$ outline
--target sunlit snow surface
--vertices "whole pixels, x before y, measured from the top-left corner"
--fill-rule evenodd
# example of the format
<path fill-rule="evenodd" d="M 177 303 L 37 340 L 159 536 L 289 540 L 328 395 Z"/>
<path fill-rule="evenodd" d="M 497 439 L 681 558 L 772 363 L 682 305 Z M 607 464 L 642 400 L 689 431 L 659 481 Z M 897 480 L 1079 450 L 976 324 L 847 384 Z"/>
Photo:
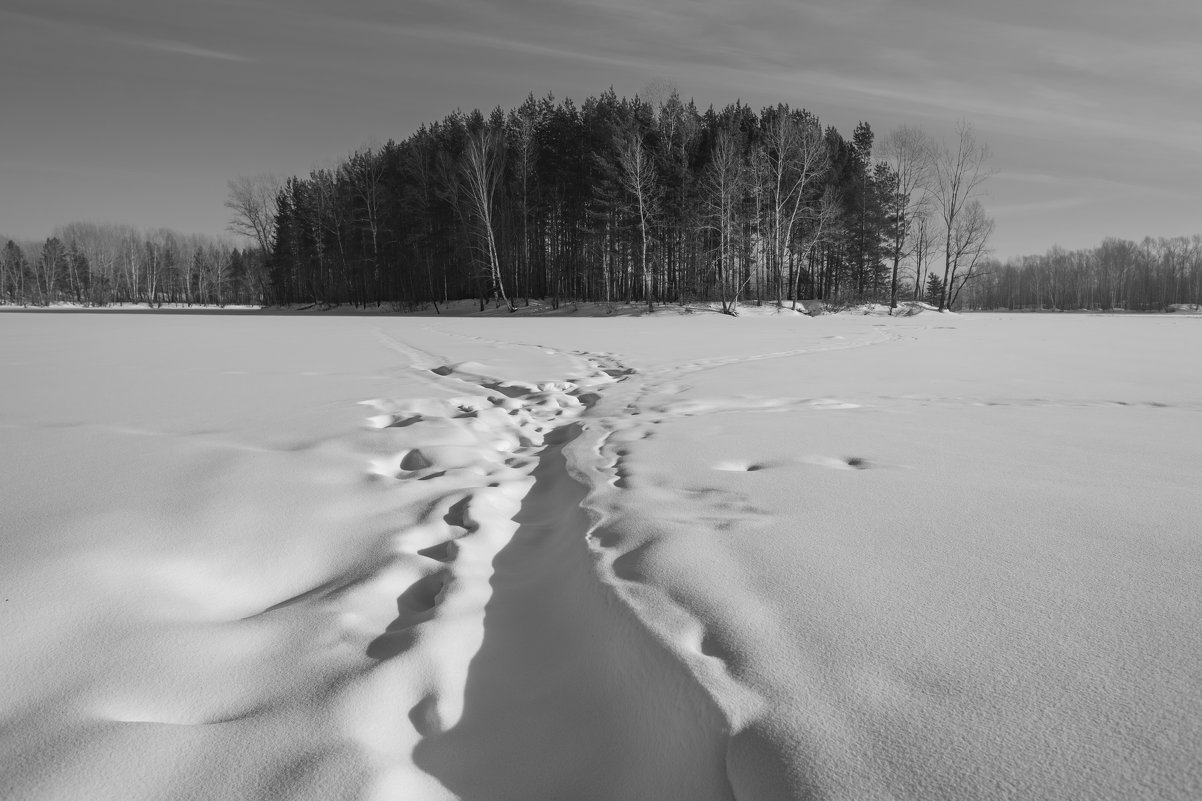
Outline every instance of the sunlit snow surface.
<path fill-rule="evenodd" d="M 688 799 L 819 799 L 1202 798 L 1202 319 L 1196 316 L 978 315 L 686 315 L 662 312 L 649 316 L 350 317 L 0 313 L 0 797 L 16 799 Z"/>

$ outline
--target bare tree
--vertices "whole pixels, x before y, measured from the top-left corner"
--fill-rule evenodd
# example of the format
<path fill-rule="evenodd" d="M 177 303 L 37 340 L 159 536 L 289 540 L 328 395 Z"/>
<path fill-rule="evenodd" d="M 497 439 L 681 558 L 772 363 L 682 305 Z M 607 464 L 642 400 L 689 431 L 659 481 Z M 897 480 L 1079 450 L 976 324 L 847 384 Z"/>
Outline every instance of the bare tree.
<path fill-rule="evenodd" d="M 890 132 L 881 145 L 881 153 L 893 177 L 893 184 L 886 200 L 886 211 L 891 218 L 889 250 L 892 261 L 892 271 L 890 297 L 890 314 L 897 308 L 900 263 L 915 253 L 915 247 L 921 239 L 913 235 L 917 218 L 922 218 L 925 207 L 929 204 L 935 148 L 931 139 L 922 129 L 906 126 L 902 126 Z"/>
<path fill-rule="evenodd" d="M 618 143 L 618 160 L 621 171 L 623 187 L 631 198 L 633 208 L 639 221 L 641 252 L 640 264 L 646 302 L 649 310 L 653 308 L 652 277 L 648 262 L 648 253 L 650 230 L 653 220 L 659 215 L 661 194 L 656 169 L 640 135 L 632 131 L 621 137 Z"/>
<path fill-rule="evenodd" d="M 911 235 L 912 241 L 911 247 L 915 266 L 914 300 L 919 300 L 925 291 L 924 278 L 927 269 L 934 255 L 937 239 L 937 221 L 933 219 L 933 211 L 929 205 L 922 208 L 913 220 Z"/>
<path fill-rule="evenodd" d="M 969 202 L 980 194 L 982 184 L 993 174 L 986 164 L 991 154 L 986 144 L 977 142 L 974 126 L 963 120 L 957 126 L 957 139 L 954 145 L 940 147 L 934 162 L 935 200 L 940 214 L 945 240 L 945 265 L 943 285 L 939 306 L 940 310 L 948 309 L 949 283 L 957 261 L 957 225 Z"/>
<path fill-rule="evenodd" d="M 124 284 L 124 295 L 132 302 L 137 303 L 143 300 L 141 277 L 143 237 L 132 227 L 125 226 L 121 230 L 118 263 L 121 267 L 120 274 L 121 280 Z"/>
<path fill-rule="evenodd" d="M 116 266 L 120 249 L 121 230 L 117 226 L 78 222 L 73 222 L 55 228 L 54 235 L 80 252 L 84 257 L 88 265 L 88 279 L 92 292 L 94 301 L 104 302 L 106 293 L 116 285 Z"/>
<path fill-rule="evenodd" d="M 702 180 L 705 221 L 703 227 L 714 232 L 718 240 L 716 267 L 717 285 L 723 313 L 736 315 L 739 296 L 747 281 L 740 282 L 735 266 L 738 236 L 740 231 L 738 206 L 747 188 L 747 171 L 742 155 L 729 128 L 725 126 L 718 131 L 711 149 L 711 159 Z"/>
<path fill-rule="evenodd" d="M 278 195 L 282 184 L 278 177 L 268 174 L 262 174 L 251 177 L 241 176 L 229 182 L 229 196 L 224 205 L 233 213 L 228 228 L 235 233 L 253 239 L 265 255 L 271 252 L 275 234 Z"/>
<path fill-rule="evenodd" d="M 161 305 L 161 299 L 158 292 L 160 279 L 165 265 L 167 248 L 167 243 L 164 237 L 164 231 L 147 233 L 142 250 L 142 275 L 145 280 L 146 296 L 146 302 L 150 305 Z"/>
<path fill-rule="evenodd" d="M 807 203 L 805 210 L 805 221 L 809 225 L 796 251 L 796 260 L 799 265 L 804 265 L 809 259 L 811 254 L 819 244 L 826 240 L 838 219 L 840 208 L 839 192 L 833 187 L 828 186 L 816 206 Z M 792 309 L 796 311 L 799 291 L 799 284 L 802 271 L 800 267 L 793 272 L 792 297 Z"/>
<path fill-rule="evenodd" d="M 783 266 L 798 225 L 811 210 L 808 205 L 818 202 L 814 189 L 829 165 L 829 154 L 818 120 L 804 111 L 792 112 L 786 104 L 764 110 L 762 117 L 763 135 L 759 157 L 763 168 L 759 171 L 764 181 L 763 194 L 767 204 L 767 252 L 770 270 L 776 285 L 777 305 L 783 305 Z"/>
<path fill-rule="evenodd" d="M 977 270 L 982 257 L 988 252 L 988 243 L 994 229 L 994 221 L 986 215 L 983 205 L 975 198 L 965 206 L 956 223 L 952 264 L 952 270 L 945 288 L 948 296 L 947 306 L 951 308 L 955 303 L 962 289 L 972 280 L 980 276 Z"/>
<path fill-rule="evenodd" d="M 225 243 L 212 243 L 206 247 L 198 248 L 197 252 L 200 256 L 202 295 L 202 302 L 214 302 L 219 306 L 224 306 L 224 287 L 228 283 L 232 257 L 231 249 Z"/>
<path fill-rule="evenodd" d="M 468 191 L 469 204 L 478 224 L 478 233 L 481 239 L 481 248 L 487 256 L 492 286 L 511 312 L 517 310 L 506 294 L 500 267 L 494 224 L 494 203 L 496 191 L 501 181 L 504 171 L 505 146 L 502 131 L 486 126 L 468 135 L 461 169 Z"/>

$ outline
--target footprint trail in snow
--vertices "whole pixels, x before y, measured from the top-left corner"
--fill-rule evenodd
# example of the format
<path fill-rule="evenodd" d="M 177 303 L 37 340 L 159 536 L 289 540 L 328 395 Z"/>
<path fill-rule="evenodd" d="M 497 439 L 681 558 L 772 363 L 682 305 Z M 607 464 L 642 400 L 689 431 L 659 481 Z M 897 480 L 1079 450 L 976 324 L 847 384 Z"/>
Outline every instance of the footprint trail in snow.
<path fill-rule="evenodd" d="M 728 364 L 727 358 L 686 362 L 641 375 L 609 354 L 575 353 L 579 367 L 563 380 L 533 383 L 498 378 L 490 367 L 472 362 L 445 364 L 380 334 L 383 345 L 403 355 L 428 383 L 455 394 L 447 398 L 371 400 L 369 425 L 397 447 L 371 460 L 369 474 L 428 505 L 420 522 L 397 535 L 389 579 L 376 582 L 381 591 L 360 590 L 361 616 L 380 624 L 379 605 L 389 604 L 391 617 L 365 648 L 374 664 L 354 682 L 346 701 L 348 728 L 377 760 L 377 797 L 454 797 L 466 799 L 635 799 L 653 797 L 732 799 L 730 752 L 733 733 L 759 713 L 762 701 L 729 675 L 726 651 L 685 599 L 675 598 L 642 568 L 657 539 L 675 526 L 729 532 L 770 525 L 770 519 L 735 493 L 698 489 L 687 499 L 693 510 L 681 517 L 673 490 L 663 490 L 664 509 L 649 509 L 644 524 L 634 523 L 619 497 L 630 485 L 629 448 L 665 420 L 712 414 L 858 408 L 829 398 L 677 400 L 681 378 Z M 489 346 L 569 356 L 543 346 L 479 340 Z M 804 355 L 803 350 L 768 354 L 768 358 Z M 640 498 L 657 492 L 640 480 Z M 852 346 L 886 341 L 877 336 Z"/>
<path fill-rule="evenodd" d="M 617 556 L 593 532 L 589 496 L 617 484 L 617 457 L 609 454 L 611 434 L 641 436 L 622 415 L 607 417 L 592 410 L 634 372 L 607 355 L 581 354 L 570 357 L 580 366 L 563 380 L 533 383 L 497 378 L 486 366 L 470 362 L 442 364 L 397 342 L 386 342 L 451 397 L 368 401 L 368 424 L 390 448 L 369 460 L 368 475 L 402 497 L 405 506 L 423 505 L 416 524 L 401 530 L 367 577 L 361 577 L 338 599 L 344 636 L 362 645 L 366 662 L 340 689 L 345 727 L 376 763 L 375 797 L 526 799 L 571 797 L 605 799 L 668 797 L 686 787 L 691 799 L 730 799 L 724 770 L 727 719 L 673 647 L 651 633 L 631 606 L 634 592 L 608 568 Z M 699 651 L 703 636 L 682 612 L 694 657 L 714 662 Z"/>

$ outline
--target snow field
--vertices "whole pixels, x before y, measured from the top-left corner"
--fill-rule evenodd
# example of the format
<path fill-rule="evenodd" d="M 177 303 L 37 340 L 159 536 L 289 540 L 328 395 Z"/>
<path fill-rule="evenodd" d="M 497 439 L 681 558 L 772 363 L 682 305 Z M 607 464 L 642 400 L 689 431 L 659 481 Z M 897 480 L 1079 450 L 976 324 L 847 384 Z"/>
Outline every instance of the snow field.
<path fill-rule="evenodd" d="M 0 796 L 19 798 L 459 798 L 463 799 L 1193 797 L 1199 792 L 1198 571 L 1202 564 L 1196 439 L 1202 380 L 1183 369 L 1200 345 L 1196 317 L 958 316 L 921 313 L 897 320 L 871 315 L 789 315 L 443 319 L 0 315 L 0 477 L 6 490 L 0 547 Z"/>

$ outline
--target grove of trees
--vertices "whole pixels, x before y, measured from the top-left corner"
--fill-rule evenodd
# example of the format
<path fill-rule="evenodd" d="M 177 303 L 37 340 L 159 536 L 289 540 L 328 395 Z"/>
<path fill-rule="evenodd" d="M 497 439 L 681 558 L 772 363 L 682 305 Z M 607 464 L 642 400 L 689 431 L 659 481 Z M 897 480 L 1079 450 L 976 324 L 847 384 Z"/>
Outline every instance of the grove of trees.
<path fill-rule="evenodd" d="M 841 302 L 919 295 L 935 245 L 949 240 L 942 266 L 950 287 L 969 282 L 992 228 L 977 198 L 988 172 L 987 153 L 968 124 L 960 126 L 958 149 L 943 149 L 917 128 L 889 135 L 876 159 L 873 130 L 862 121 L 848 139 L 808 111 L 781 104 L 757 112 L 740 103 L 703 112 L 673 92 L 660 103 L 618 97 L 612 90 L 581 104 L 531 96 L 517 109 L 453 114 L 421 128 L 404 140 L 357 151 L 334 166 L 280 182 L 265 175 L 230 184 L 235 229 L 255 238 L 267 253 L 266 299 L 271 303 L 411 307 L 468 296 L 514 307 L 531 299 L 658 303 L 714 300 L 733 311 L 739 299 L 782 304 L 809 297 Z"/>

